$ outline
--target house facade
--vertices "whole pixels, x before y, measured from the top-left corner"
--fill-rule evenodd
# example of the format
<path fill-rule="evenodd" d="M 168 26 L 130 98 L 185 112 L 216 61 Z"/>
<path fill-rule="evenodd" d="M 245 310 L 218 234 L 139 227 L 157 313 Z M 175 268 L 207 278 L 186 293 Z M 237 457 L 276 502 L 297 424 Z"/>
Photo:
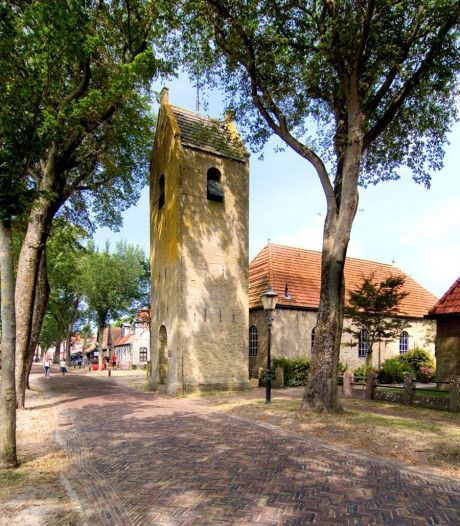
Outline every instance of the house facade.
<path fill-rule="evenodd" d="M 149 309 L 143 309 L 138 311 L 137 315 L 132 324 L 122 324 L 120 337 L 114 341 L 113 348 L 118 363 L 121 368 L 130 368 L 133 366 L 141 368 L 145 368 L 150 360 L 150 332 L 149 328 L 150 320 L 150 316 Z"/>
<path fill-rule="evenodd" d="M 460 276 L 430 311 L 427 318 L 435 321 L 437 326 L 436 335 L 436 378 L 441 381 L 448 381 L 453 376 L 460 376 Z"/>
<path fill-rule="evenodd" d="M 249 302 L 250 314 L 249 343 L 249 369 L 251 377 L 257 377 L 259 368 L 266 366 L 267 332 L 265 317 L 260 298 L 261 294 L 270 286 L 278 293 L 278 300 L 272 329 L 271 352 L 273 357 L 311 357 L 311 351 L 314 338 L 320 294 L 321 268 L 321 252 L 273 244 L 269 244 L 254 258 L 249 267 Z M 387 343 L 375 344 L 373 351 L 373 366 L 377 367 L 386 359 L 416 347 L 424 347 L 434 356 L 435 323 L 424 318 L 437 298 L 394 266 L 366 260 L 347 258 L 345 266 L 345 290 L 358 288 L 364 277 L 373 273 L 376 280 L 381 280 L 391 275 L 402 275 L 405 279 L 405 290 L 408 294 L 400 306 L 401 316 L 407 319 L 408 326 L 400 335 L 399 339 Z M 365 364 L 367 351 L 365 338 L 358 340 L 350 334 L 343 331 L 340 355 L 340 361 L 352 370 Z M 350 325 L 350 320 L 344 319 L 344 328 Z"/>

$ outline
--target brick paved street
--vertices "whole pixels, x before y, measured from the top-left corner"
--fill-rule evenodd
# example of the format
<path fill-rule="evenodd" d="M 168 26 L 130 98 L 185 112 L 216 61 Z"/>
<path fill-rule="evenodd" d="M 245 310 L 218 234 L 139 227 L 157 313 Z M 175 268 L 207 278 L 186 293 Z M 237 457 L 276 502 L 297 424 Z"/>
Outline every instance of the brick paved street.
<path fill-rule="evenodd" d="M 340 525 L 390 524 L 395 525 L 460 524 L 460 484 L 448 479 L 403 469 L 396 464 L 325 447 L 314 440 L 215 412 L 199 399 L 172 399 L 164 396 L 138 392 L 112 380 L 70 374 L 64 379 L 54 376 L 46 384 L 58 418 L 59 438 L 75 458 L 74 469 L 68 476 L 86 512 L 88 525 L 301 525 L 305 524 Z"/>

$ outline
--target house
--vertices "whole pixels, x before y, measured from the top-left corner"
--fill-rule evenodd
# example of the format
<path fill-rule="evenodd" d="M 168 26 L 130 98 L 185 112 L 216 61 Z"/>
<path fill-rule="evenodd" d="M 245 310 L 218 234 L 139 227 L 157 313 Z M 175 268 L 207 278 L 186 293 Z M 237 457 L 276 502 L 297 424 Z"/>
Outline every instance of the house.
<path fill-rule="evenodd" d="M 436 333 L 436 378 L 441 381 L 447 381 L 453 376 L 460 376 L 460 276 L 429 312 L 427 318 L 436 321 L 437 328 Z"/>
<path fill-rule="evenodd" d="M 123 324 L 120 330 L 120 335 L 113 343 L 113 351 L 117 359 L 118 364 L 123 368 L 130 368 L 133 366 L 144 368 L 150 359 L 150 313 L 149 309 L 140 309 L 137 314 L 132 324 Z"/>
<path fill-rule="evenodd" d="M 257 376 L 259 368 L 265 366 L 267 344 L 266 340 L 267 330 L 260 295 L 270 286 L 277 292 L 278 297 L 272 331 L 271 353 L 273 357 L 279 356 L 294 357 L 303 356 L 310 357 L 314 336 L 320 296 L 321 272 L 321 252 L 273 244 L 267 244 L 249 264 L 249 306 L 250 314 L 249 343 L 249 362 L 250 376 Z M 423 318 L 436 301 L 436 297 L 394 266 L 367 260 L 347 258 L 345 266 L 345 290 L 357 288 L 362 282 L 363 277 L 374 273 L 375 279 L 379 280 L 395 274 L 402 275 L 405 279 L 405 290 L 408 294 L 400 304 L 401 316 L 406 317 L 410 325 L 406 330 L 402 331 L 397 341 L 381 344 L 373 353 L 373 365 L 376 367 L 388 357 L 406 353 L 410 348 L 421 347 L 428 349 L 434 356 L 434 339 L 435 323 Z M 340 360 L 352 370 L 365 364 L 367 341 L 353 341 L 353 336 L 343 332 L 340 356 Z M 344 326 L 350 323 L 345 317 Z"/>

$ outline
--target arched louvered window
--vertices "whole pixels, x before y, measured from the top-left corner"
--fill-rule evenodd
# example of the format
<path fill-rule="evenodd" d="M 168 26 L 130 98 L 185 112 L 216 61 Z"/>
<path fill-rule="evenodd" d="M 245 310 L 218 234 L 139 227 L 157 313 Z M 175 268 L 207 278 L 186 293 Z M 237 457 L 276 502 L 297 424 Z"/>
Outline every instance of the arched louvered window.
<path fill-rule="evenodd" d="M 252 357 L 256 357 L 258 354 L 258 334 L 257 329 L 254 325 L 249 328 L 249 356 Z"/>
<path fill-rule="evenodd" d="M 207 175 L 207 199 L 213 201 L 222 202 L 224 198 L 224 193 L 223 188 L 221 182 L 221 173 L 217 168 L 213 167 L 208 170 Z"/>

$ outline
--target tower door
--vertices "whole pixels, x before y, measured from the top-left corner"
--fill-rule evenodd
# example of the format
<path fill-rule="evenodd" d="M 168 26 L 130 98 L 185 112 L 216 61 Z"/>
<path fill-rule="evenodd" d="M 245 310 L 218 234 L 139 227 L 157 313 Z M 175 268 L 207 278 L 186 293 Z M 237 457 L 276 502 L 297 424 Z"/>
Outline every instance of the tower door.
<path fill-rule="evenodd" d="M 167 333 L 166 328 L 164 325 L 160 327 L 159 334 L 159 384 L 165 385 L 167 381 L 168 371 L 168 361 L 167 338 Z"/>

